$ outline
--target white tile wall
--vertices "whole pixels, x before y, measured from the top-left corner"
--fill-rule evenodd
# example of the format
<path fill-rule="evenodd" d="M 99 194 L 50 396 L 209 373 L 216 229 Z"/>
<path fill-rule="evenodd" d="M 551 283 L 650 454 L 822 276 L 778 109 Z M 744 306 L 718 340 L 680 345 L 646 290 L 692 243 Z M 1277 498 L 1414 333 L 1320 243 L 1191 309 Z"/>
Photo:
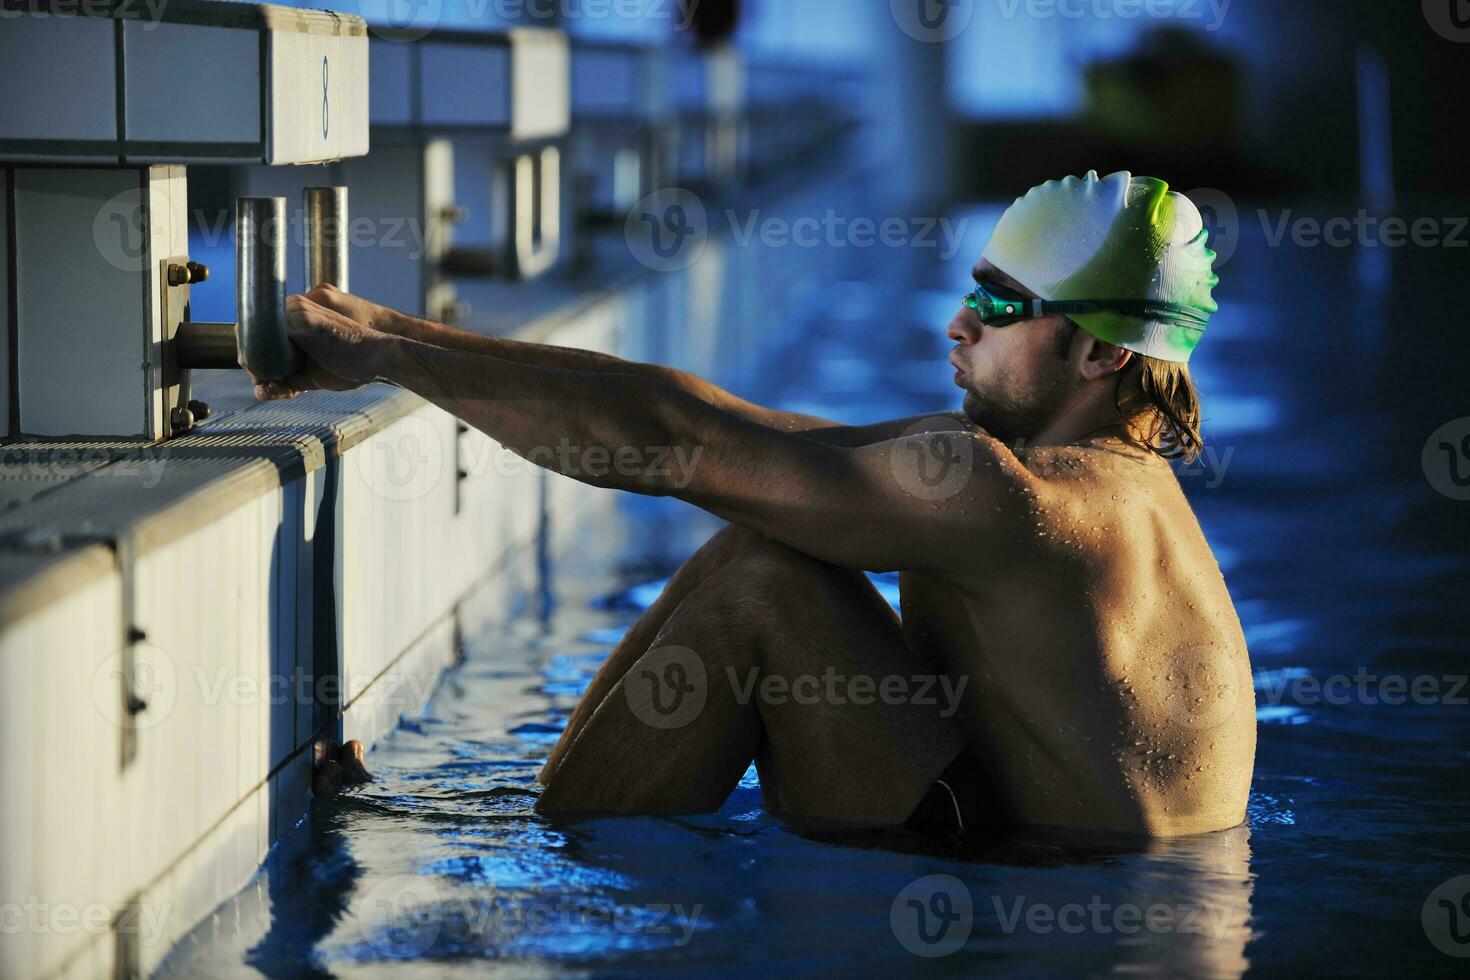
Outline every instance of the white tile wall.
<path fill-rule="evenodd" d="M 0 99 L 0 133 L 12 139 L 85 140 L 116 140 L 116 79 L 113 20 L 100 18 L 12 16 L 6 16 L 0 39 L 0 91 L 11 95 Z"/>
<path fill-rule="evenodd" d="M 10 425 L 9 392 L 9 333 L 10 329 L 9 312 L 9 297 L 12 287 L 9 268 L 8 231 L 9 199 L 5 173 L 0 170 L 0 407 L 0 428 L 8 434 Z"/>
<path fill-rule="evenodd" d="M 146 433 L 147 390 L 143 365 L 148 337 L 146 284 L 149 259 L 144 185 L 139 170 L 23 169 L 16 170 L 17 276 L 21 429 L 26 434 L 54 436 L 73 434 L 137 435 Z"/>
<path fill-rule="evenodd" d="M 118 579 L 114 574 L 97 580 L 0 632 L 0 743 L 6 747 L 0 756 L 0 825 L 6 829 L 0 855 L 0 902 L 79 906 L 110 899 L 122 858 L 105 847 L 97 830 L 103 815 L 118 813 L 119 730 L 102 710 L 110 707 L 116 717 L 117 701 L 100 707 L 94 700 L 94 688 L 104 694 L 116 691 L 107 674 L 122 635 Z M 48 929 L 10 933 L 0 945 L 0 976 L 42 975 L 59 969 L 68 955 L 82 945 L 87 936 Z"/>
<path fill-rule="evenodd" d="M 262 136 L 260 62 L 261 35 L 254 31 L 200 25 L 150 22 L 123 22 L 126 133 L 130 140 L 260 144 Z"/>

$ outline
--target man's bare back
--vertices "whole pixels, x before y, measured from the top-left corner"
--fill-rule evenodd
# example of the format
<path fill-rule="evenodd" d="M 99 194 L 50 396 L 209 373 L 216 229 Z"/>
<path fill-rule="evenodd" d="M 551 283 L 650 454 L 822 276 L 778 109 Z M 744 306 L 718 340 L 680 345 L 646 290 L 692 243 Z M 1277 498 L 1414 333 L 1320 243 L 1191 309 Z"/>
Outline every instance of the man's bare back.
<path fill-rule="evenodd" d="M 1235 826 L 1243 821 L 1256 743 L 1251 677 L 1241 628 L 1216 562 L 1169 466 L 1147 451 L 1104 439 L 1085 447 L 1049 447 L 1020 454 L 1021 460 L 1044 488 L 1026 506 L 1026 541 L 1002 567 L 978 567 L 969 581 L 912 571 L 901 576 L 903 625 L 911 647 L 939 660 L 953 676 L 968 678 L 964 719 L 968 738 L 991 768 L 1015 820 L 1030 824 L 1169 837 Z"/>

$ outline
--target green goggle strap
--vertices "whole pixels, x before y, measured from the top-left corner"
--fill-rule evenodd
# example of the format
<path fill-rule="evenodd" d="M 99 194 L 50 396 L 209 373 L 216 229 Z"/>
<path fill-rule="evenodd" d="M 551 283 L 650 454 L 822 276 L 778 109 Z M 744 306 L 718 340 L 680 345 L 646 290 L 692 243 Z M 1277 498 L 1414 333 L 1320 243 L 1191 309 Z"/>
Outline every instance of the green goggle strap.
<path fill-rule="evenodd" d="M 1202 329 L 1209 324 L 1209 315 L 1189 306 L 1157 300 L 1073 300 L 1051 301 L 1039 299 L 1006 300 L 995 297 L 978 288 L 964 297 L 965 306 L 976 311 L 982 321 L 996 325 L 1021 319 L 1052 315 L 1082 314 L 1108 312 Z"/>

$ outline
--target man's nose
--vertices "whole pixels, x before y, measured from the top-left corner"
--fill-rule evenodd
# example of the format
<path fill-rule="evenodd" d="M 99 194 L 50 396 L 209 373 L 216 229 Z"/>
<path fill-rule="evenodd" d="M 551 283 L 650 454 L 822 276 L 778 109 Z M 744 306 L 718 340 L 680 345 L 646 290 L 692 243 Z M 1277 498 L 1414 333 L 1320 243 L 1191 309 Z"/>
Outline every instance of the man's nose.
<path fill-rule="evenodd" d="M 946 332 L 948 338 L 964 345 L 972 345 L 980 340 L 980 325 L 975 317 L 971 315 L 968 309 L 962 308 L 952 320 Z"/>

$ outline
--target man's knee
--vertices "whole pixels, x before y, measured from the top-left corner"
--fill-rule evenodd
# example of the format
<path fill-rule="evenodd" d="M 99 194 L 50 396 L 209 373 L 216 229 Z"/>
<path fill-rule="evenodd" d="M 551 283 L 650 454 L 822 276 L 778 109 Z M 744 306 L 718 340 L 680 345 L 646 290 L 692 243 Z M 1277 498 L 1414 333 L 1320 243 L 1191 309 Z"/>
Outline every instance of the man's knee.
<path fill-rule="evenodd" d="M 778 606 L 800 605 L 818 593 L 833 590 L 846 593 L 853 590 L 872 591 L 861 572 L 832 565 L 769 538 L 759 537 L 748 541 L 739 554 L 726 567 L 725 580 L 740 599 Z"/>

